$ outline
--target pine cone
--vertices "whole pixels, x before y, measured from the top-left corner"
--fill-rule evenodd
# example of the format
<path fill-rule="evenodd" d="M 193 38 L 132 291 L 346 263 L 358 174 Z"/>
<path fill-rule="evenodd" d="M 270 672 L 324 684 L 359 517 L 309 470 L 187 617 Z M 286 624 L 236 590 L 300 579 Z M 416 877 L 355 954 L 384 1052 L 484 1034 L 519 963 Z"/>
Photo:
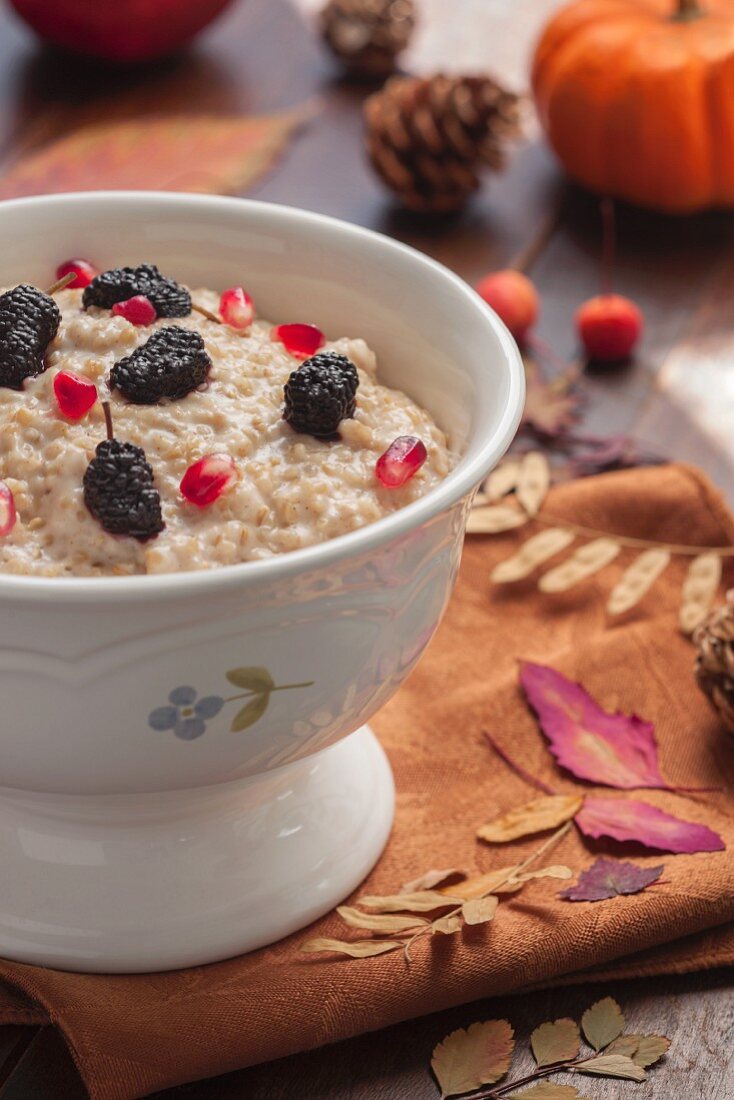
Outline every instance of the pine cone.
<path fill-rule="evenodd" d="M 408 208 L 425 212 L 447 212 L 460 209 L 480 184 L 477 171 L 481 164 L 497 170 L 503 166 L 503 142 L 519 132 L 518 98 L 487 76 L 452 77 L 440 74 L 429 78 L 395 77 L 366 101 L 367 151 L 378 174 Z"/>
<path fill-rule="evenodd" d="M 384 78 L 394 71 L 397 57 L 407 46 L 415 24 L 414 0 L 328 0 L 321 13 L 320 20 L 322 35 L 329 47 L 351 73 L 363 77 Z"/>
<path fill-rule="evenodd" d="M 727 592 L 727 604 L 714 610 L 694 632 L 693 640 L 698 649 L 695 667 L 695 673 L 698 684 L 730 731 L 734 732 L 734 589 Z"/>

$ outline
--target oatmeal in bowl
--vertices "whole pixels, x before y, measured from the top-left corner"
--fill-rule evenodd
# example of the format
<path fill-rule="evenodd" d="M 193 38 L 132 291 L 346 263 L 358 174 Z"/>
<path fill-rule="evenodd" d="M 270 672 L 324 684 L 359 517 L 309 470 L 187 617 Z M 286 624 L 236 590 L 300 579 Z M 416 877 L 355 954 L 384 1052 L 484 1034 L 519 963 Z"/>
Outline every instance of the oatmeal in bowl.
<path fill-rule="evenodd" d="M 4 443 L 0 457 L 0 506 L 6 514 L 0 539 L 0 572 L 44 576 L 120 575 L 198 570 L 256 560 L 312 546 L 375 522 L 425 494 L 445 477 L 456 461 L 445 435 L 428 413 L 403 393 L 380 383 L 376 355 L 358 335 L 327 340 L 317 327 L 300 322 L 272 323 L 256 316 L 256 306 L 244 288 L 189 290 L 150 263 L 96 273 L 90 263 L 75 261 L 58 269 L 72 272 L 72 283 L 51 296 L 24 284 L 0 295 L 0 324 L 25 323 L 38 343 L 23 362 L 0 355 L 0 430 Z"/>

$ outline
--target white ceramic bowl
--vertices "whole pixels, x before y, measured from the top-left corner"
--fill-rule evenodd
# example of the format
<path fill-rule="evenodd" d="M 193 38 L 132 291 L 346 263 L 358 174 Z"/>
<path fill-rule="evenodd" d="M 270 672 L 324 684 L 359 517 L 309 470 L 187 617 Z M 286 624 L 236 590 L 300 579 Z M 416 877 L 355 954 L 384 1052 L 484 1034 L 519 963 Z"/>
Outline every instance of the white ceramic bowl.
<path fill-rule="evenodd" d="M 0 203 L 0 285 L 26 281 L 47 286 L 57 262 L 70 255 L 88 256 L 103 267 L 150 261 L 191 286 L 246 284 L 264 318 L 313 320 L 330 336 L 361 335 L 377 351 L 382 379 L 426 406 L 462 453 L 460 464 L 438 488 L 391 517 L 330 542 L 268 560 L 198 573 L 123 578 L 49 579 L 0 575 L 0 859 L 5 883 L 0 918 L 0 955 L 64 968 L 121 971 L 164 969 L 209 961 L 258 947 L 302 926 L 329 909 L 357 885 L 381 852 L 392 822 L 393 794 L 389 766 L 365 722 L 390 697 L 418 659 L 441 618 L 458 568 L 468 505 L 474 488 L 504 453 L 517 427 L 524 395 L 523 369 L 515 344 L 500 322 L 463 281 L 422 255 L 380 235 L 303 211 L 248 201 L 172 194 L 96 192 Z M 193 741 L 180 739 L 173 729 L 151 729 L 149 715 L 162 706 L 172 707 L 169 723 L 196 696 L 235 696 Z M 248 703 L 250 725 L 233 731 L 233 720 Z M 233 687 L 226 674 L 241 669 L 242 687 Z"/>

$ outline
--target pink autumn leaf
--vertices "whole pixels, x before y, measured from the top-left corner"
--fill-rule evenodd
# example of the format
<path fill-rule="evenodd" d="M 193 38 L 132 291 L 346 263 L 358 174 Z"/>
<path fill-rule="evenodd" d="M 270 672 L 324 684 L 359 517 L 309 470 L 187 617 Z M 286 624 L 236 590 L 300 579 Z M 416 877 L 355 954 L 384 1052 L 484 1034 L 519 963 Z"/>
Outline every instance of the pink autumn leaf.
<path fill-rule="evenodd" d="M 583 807 L 575 817 L 575 822 L 583 834 L 592 838 L 609 837 L 619 841 L 634 841 L 653 849 L 674 853 L 690 853 L 725 850 L 726 846 L 722 838 L 706 826 L 678 818 L 642 801 L 590 796 L 586 797 Z"/>
<path fill-rule="evenodd" d="M 537 714 L 542 729 L 550 743 L 551 751 L 561 765 L 578 778 L 621 789 L 646 788 L 670 789 L 660 772 L 653 724 L 635 716 L 604 711 L 581 685 L 570 680 L 552 668 L 534 663 L 525 663 L 521 666 L 520 679 L 529 702 Z"/>
<path fill-rule="evenodd" d="M 616 896 L 638 893 L 659 879 L 665 866 L 643 867 L 632 862 L 599 858 L 593 864 L 579 875 L 578 882 L 558 895 L 564 899 L 576 902 L 605 900 Z"/>

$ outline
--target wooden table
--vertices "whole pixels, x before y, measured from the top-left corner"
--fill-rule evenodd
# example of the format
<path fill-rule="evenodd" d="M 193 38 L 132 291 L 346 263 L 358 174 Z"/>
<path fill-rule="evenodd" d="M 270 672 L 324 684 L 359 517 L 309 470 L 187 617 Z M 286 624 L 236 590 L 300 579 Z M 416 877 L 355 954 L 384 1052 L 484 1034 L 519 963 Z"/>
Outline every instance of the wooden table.
<path fill-rule="evenodd" d="M 0 156 L 4 161 L 86 121 L 177 111 L 260 112 L 286 107 L 319 95 L 323 107 L 274 172 L 252 192 L 256 196 L 335 215 L 403 239 L 450 265 L 469 280 L 505 263 L 542 233 L 550 211 L 560 204 L 560 221 L 532 267 L 544 301 L 538 334 L 563 358 L 575 354 L 572 310 L 598 286 L 598 211 L 595 200 L 565 185 L 549 153 L 534 136 L 516 150 L 506 174 L 493 180 L 462 218 L 429 222 L 396 210 L 365 165 L 361 149 L 360 109 L 365 90 L 342 82 L 299 13 L 285 0 L 243 0 L 186 56 L 129 74 L 86 65 L 39 50 L 25 30 L 4 11 L 0 15 Z M 733 218 L 723 214 L 678 221 L 620 210 L 616 288 L 644 306 L 647 336 L 633 366 L 589 374 L 585 427 L 591 432 L 631 431 L 647 450 L 701 464 L 734 499 L 734 365 L 730 364 L 734 309 Z M 666 1062 L 643 1087 L 587 1078 L 583 1090 L 588 1097 L 634 1096 L 670 1100 L 723 1100 L 734 1095 L 734 996 L 730 974 L 717 972 L 508 997 L 438 1014 L 328 1049 L 164 1093 L 160 1097 L 338 1100 L 427 1100 L 438 1095 L 426 1069 L 433 1044 L 453 1028 L 485 1017 L 508 1016 L 521 1038 L 545 1019 L 576 1015 L 601 994 L 615 994 L 636 1031 L 665 1031 L 676 1040 Z M 423 0 L 423 28 L 409 59 L 413 69 L 491 67 L 522 90 L 530 39 L 553 0 Z M 0 1095 L 3 1100 L 78 1100 L 85 1095 L 61 1039 L 52 1029 L 0 1028 Z M 317 0 L 297 0 L 306 9 Z"/>

